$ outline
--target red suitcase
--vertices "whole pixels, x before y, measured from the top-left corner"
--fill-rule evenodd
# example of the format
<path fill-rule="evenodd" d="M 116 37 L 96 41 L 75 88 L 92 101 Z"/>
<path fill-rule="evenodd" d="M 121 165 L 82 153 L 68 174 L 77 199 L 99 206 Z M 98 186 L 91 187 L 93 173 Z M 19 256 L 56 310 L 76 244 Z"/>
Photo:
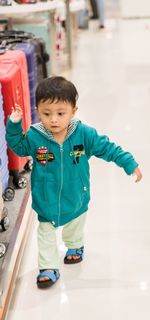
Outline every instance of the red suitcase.
<path fill-rule="evenodd" d="M 17 99 L 18 100 L 14 102 L 16 103 L 20 100 L 22 104 L 18 103 L 21 105 L 23 111 L 24 121 L 24 128 L 26 132 L 29 128 L 31 124 L 31 117 L 30 98 L 29 83 L 26 58 L 24 51 L 12 50 L 8 50 L 4 52 L 6 53 L 0 55 L 0 67 L 2 63 L 3 64 L 12 63 L 10 64 L 18 65 L 19 69 L 18 75 L 19 74 L 20 74 L 19 78 L 21 80 L 17 82 L 21 84 L 19 86 L 17 89 L 16 79 L 15 82 L 15 87 L 12 89 L 16 92 L 12 95 L 14 96 L 15 94 L 15 99 Z M 15 105 L 11 104 L 13 105 L 10 106 L 8 102 L 4 105 L 5 118 L 6 117 L 11 113 L 11 109 L 10 108 Z M 3 92 L 3 82 L 2 84 L 2 94 Z M 10 77 L 10 81 L 11 83 L 11 79 Z M 3 74 L 2 77 L 3 79 Z"/>
<path fill-rule="evenodd" d="M 5 63 L 0 62 L 0 81 L 2 85 L 3 103 L 5 118 L 5 123 L 8 116 L 11 112 L 12 105 L 13 107 L 15 103 L 16 103 L 22 106 L 23 104 L 23 94 L 21 76 L 19 68 L 17 64 L 13 64 Z M 27 161 L 27 158 L 23 158 L 18 156 L 15 154 L 8 148 L 8 169 L 11 170 L 18 170 L 22 169 L 25 165 Z M 23 127 L 25 131 L 26 126 L 25 121 L 25 117 L 23 117 Z"/>

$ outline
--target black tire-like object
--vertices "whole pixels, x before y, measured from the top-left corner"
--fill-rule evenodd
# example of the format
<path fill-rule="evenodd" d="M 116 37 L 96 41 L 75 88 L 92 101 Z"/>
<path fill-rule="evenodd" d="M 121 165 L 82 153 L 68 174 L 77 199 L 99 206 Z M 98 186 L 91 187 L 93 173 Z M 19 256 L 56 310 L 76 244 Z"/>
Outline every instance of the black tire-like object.
<path fill-rule="evenodd" d="M 5 255 L 6 251 L 6 246 L 4 244 L 0 242 L 0 258 L 1 258 Z"/>
<path fill-rule="evenodd" d="M 24 168 L 28 173 L 28 171 L 32 171 L 33 165 L 33 160 L 31 159 L 29 160 L 28 161 L 25 165 Z"/>
<path fill-rule="evenodd" d="M 7 215 L 6 217 L 2 218 L 1 223 L 2 230 L 5 231 L 9 228 L 9 219 Z"/>
<path fill-rule="evenodd" d="M 16 177 L 13 178 L 13 182 L 14 186 L 20 189 L 22 189 L 26 188 L 28 181 L 26 177 L 20 176 L 16 178 Z"/>
<path fill-rule="evenodd" d="M 3 231 L 6 231 L 9 227 L 9 221 L 8 214 L 8 210 L 5 206 L 2 211 L 2 218 L 0 222 L 1 227 Z"/>
<path fill-rule="evenodd" d="M 15 190 L 11 187 L 7 187 L 3 193 L 3 195 L 2 196 L 4 201 L 12 201 L 14 198 L 15 194 Z"/>

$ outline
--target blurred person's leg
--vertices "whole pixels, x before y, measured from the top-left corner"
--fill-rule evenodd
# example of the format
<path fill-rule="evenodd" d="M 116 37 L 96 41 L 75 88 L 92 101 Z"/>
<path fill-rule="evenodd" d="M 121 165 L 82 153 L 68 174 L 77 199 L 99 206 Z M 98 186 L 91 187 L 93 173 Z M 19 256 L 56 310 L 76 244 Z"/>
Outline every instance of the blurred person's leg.
<path fill-rule="evenodd" d="M 90 0 L 91 8 L 92 10 L 92 14 L 91 19 L 98 19 L 98 13 L 97 4 L 96 0 Z"/>

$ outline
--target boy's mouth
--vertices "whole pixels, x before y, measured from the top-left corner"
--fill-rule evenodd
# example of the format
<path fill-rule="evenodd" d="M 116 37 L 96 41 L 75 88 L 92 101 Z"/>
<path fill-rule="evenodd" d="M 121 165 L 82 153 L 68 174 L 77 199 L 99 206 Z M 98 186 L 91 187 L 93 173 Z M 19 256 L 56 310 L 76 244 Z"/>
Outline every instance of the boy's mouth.
<path fill-rule="evenodd" d="M 59 128 L 59 126 L 53 126 L 55 125 L 51 126 L 51 128 Z"/>

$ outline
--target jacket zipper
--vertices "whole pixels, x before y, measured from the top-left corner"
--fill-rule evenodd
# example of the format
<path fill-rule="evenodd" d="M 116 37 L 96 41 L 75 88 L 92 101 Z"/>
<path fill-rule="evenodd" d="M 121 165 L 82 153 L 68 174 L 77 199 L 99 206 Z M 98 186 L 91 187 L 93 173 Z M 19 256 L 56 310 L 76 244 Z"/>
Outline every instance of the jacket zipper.
<path fill-rule="evenodd" d="M 59 192 L 58 207 L 58 227 L 60 224 L 60 213 L 61 215 L 60 210 L 61 195 L 63 184 L 63 146 L 61 143 L 60 148 L 60 157 L 61 161 L 60 176 L 61 174 L 60 181 L 60 187 Z"/>

